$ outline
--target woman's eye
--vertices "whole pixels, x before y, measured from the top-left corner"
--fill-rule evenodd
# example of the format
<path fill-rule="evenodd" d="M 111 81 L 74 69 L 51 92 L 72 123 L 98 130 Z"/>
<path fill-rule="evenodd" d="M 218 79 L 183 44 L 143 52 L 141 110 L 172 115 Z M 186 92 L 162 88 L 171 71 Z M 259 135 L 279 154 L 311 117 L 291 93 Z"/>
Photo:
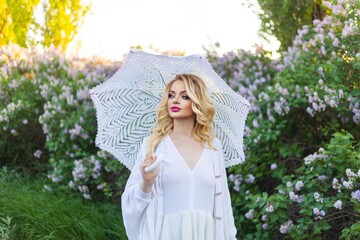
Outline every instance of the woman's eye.
<path fill-rule="evenodd" d="M 191 98 L 186 95 L 185 95 L 181 97 L 184 98 L 182 99 L 188 100 Z"/>
<path fill-rule="evenodd" d="M 173 98 L 175 96 L 172 94 L 168 94 L 168 98 Z"/>

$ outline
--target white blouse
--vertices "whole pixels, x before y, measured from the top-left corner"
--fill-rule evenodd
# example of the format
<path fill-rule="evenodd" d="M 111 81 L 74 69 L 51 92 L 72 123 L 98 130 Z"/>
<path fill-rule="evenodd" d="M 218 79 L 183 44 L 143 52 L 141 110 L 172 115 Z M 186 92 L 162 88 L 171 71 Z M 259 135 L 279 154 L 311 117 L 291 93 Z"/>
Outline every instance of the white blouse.
<path fill-rule="evenodd" d="M 200 158 L 193 169 L 190 168 L 179 152 L 168 135 L 165 140 L 165 157 L 162 163 L 163 173 L 161 183 L 163 187 L 163 205 L 164 218 L 162 230 L 161 239 L 169 239 L 176 240 L 180 239 L 187 240 L 191 239 L 202 240 L 209 240 L 214 239 L 214 221 L 213 216 L 214 204 L 215 182 L 213 164 L 211 160 L 211 151 L 205 147 Z"/>
<path fill-rule="evenodd" d="M 121 205 L 124 224 L 129 240 L 157 240 L 161 239 L 161 235 L 164 231 L 166 222 L 164 212 L 163 179 L 165 172 L 163 168 L 167 161 L 159 166 L 160 170 L 150 193 L 146 193 L 142 191 L 140 186 L 143 180 L 140 169 L 140 165 L 144 160 L 147 150 L 146 145 L 147 139 L 144 139 L 138 158 L 127 182 L 121 201 Z M 215 222 L 215 240 L 236 240 L 236 232 L 231 205 L 229 189 L 228 189 L 221 143 L 218 139 L 214 139 L 213 144 L 220 151 L 207 150 L 211 157 L 210 161 L 213 165 L 214 173 L 213 177 L 215 180 L 215 194 L 208 199 L 204 203 L 208 201 L 213 201 L 213 207 L 212 217 Z M 170 147 L 165 145 L 167 138 L 164 138 L 160 143 L 155 152 L 157 156 L 167 151 Z M 189 216 L 193 216 L 192 212 L 187 211 L 188 214 L 183 216 L 186 222 Z M 204 157 L 199 163 L 203 163 L 209 159 Z M 175 200 L 173 207 L 181 201 Z M 207 216 L 204 218 L 208 219 L 207 213 L 203 213 Z M 167 207 L 171 212 L 172 207 Z M 196 215 L 201 217 L 199 213 Z M 181 220 L 179 217 L 175 219 Z M 173 216 L 168 214 L 167 216 Z"/>

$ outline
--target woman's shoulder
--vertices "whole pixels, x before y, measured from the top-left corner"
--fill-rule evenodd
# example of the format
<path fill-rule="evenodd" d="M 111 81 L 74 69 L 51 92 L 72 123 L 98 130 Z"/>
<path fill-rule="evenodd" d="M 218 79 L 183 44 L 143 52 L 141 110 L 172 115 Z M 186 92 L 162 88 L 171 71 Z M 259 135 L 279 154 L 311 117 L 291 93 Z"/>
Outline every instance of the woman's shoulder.
<path fill-rule="evenodd" d="M 220 140 L 216 137 L 212 140 L 213 147 L 214 146 L 217 150 L 221 150 L 222 148 L 222 144 Z"/>
<path fill-rule="evenodd" d="M 140 148 L 144 150 L 145 151 L 147 151 L 148 143 L 150 136 L 146 136 L 148 137 L 144 137 L 142 141 L 141 146 Z M 157 148 L 164 145 L 165 142 L 168 136 L 169 135 L 165 135 L 161 141 L 159 143 L 157 147 Z"/>

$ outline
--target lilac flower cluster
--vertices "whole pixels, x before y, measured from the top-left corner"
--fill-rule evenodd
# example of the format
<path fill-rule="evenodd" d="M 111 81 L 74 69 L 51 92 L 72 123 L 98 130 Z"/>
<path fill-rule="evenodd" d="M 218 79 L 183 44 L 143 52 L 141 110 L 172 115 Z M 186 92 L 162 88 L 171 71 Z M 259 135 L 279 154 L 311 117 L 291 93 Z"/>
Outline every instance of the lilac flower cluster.
<path fill-rule="evenodd" d="M 23 108 L 24 106 L 23 102 L 20 100 L 18 100 L 17 103 L 12 102 L 8 104 L 7 104 L 5 108 L 1 110 L 0 115 L 0 123 L 3 122 L 8 123 L 9 121 L 10 115 L 14 114 L 17 111 Z M 5 130 L 7 129 L 2 129 Z"/>
<path fill-rule="evenodd" d="M 295 192 L 291 191 L 290 190 L 289 194 L 288 194 L 290 199 L 298 203 L 302 203 L 303 201 L 304 196 L 302 195 L 295 194 Z"/>
<path fill-rule="evenodd" d="M 33 154 L 35 158 L 40 159 L 43 153 L 39 148 L 38 150 L 36 150 Z"/>
<path fill-rule="evenodd" d="M 318 151 L 313 154 L 311 154 L 304 158 L 304 161 L 305 165 L 309 165 L 313 162 L 318 159 L 323 160 L 324 160 L 328 157 L 325 153 L 325 150 L 322 148 L 321 147 Z"/>
<path fill-rule="evenodd" d="M 314 194 L 314 198 L 316 202 L 318 202 L 323 203 L 323 199 L 318 192 L 315 192 Z"/>
<path fill-rule="evenodd" d="M 59 100 L 66 100 L 66 101 L 69 106 L 73 106 L 78 104 L 78 101 L 75 99 L 73 94 L 72 91 L 71 87 L 67 86 L 64 86 L 63 85 L 61 93 L 62 92 L 59 96 Z"/>
<path fill-rule="evenodd" d="M 250 184 L 254 183 L 255 179 L 255 176 L 251 174 L 249 174 L 247 178 L 246 177 L 245 182 L 249 183 Z"/>
<path fill-rule="evenodd" d="M 338 179 L 337 178 L 333 178 L 332 184 L 332 188 L 336 190 L 338 191 L 336 192 L 341 192 L 341 189 L 342 185 L 340 184 Z"/>
<path fill-rule="evenodd" d="M 254 218 L 254 209 L 250 209 L 245 215 L 246 218 L 251 220 L 252 219 Z"/>
<path fill-rule="evenodd" d="M 271 164 L 270 169 L 273 170 L 277 169 L 277 167 L 278 167 L 276 163 L 272 163 L 274 164 Z"/>
<path fill-rule="evenodd" d="M 64 177 L 58 174 L 49 174 L 47 177 L 54 183 L 58 183 L 62 181 L 63 178 Z M 55 171 L 56 173 L 56 168 Z"/>
<path fill-rule="evenodd" d="M 75 160 L 74 163 L 74 168 L 72 172 L 73 177 L 75 181 L 75 182 L 79 180 L 84 179 L 86 176 L 87 167 L 83 164 L 83 160 Z"/>
<path fill-rule="evenodd" d="M 342 209 L 342 204 L 343 204 L 341 200 L 337 200 L 334 204 L 333 206 L 337 209 L 340 210 Z"/>
<path fill-rule="evenodd" d="M 243 180 L 243 176 L 240 174 L 235 174 L 237 175 L 231 174 L 229 176 L 229 180 L 233 182 L 234 184 L 233 189 L 237 192 L 241 191 L 240 190 L 240 184 L 241 184 Z"/>
<path fill-rule="evenodd" d="M 352 171 L 351 169 L 347 168 L 345 171 L 347 176 L 350 180 L 354 180 L 355 178 L 360 177 L 360 168 L 357 174 Z"/>
<path fill-rule="evenodd" d="M 267 224 L 268 219 L 268 215 L 262 215 L 261 218 L 262 223 L 263 221 L 262 228 L 262 229 L 266 230 L 268 227 L 268 222 Z"/>
<path fill-rule="evenodd" d="M 315 220 L 320 220 L 326 215 L 325 211 L 321 210 L 320 210 L 317 208 L 313 208 L 313 213 L 315 217 Z"/>
<path fill-rule="evenodd" d="M 353 117 L 353 121 L 357 124 L 359 124 L 360 122 L 360 104 L 357 98 L 348 97 L 349 104 L 349 108 L 352 113 L 353 111 L 354 116 Z"/>
<path fill-rule="evenodd" d="M 78 185 L 78 190 L 83 193 L 83 197 L 86 199 L 90 200 L 91 199 L 91 195 L 89 194 L 89 190 L 88 186 L 84 185 L 80 185 L 79 187 Z"/>
<path fill-rule="evenodd" d="M 272 202 L 267 202 L 266 206 L 265 211 L 269 213 L 274 212 L 275 208 L 274 210 L 274 206 Z"/>
<path fill-rule="evenodd" d="M 352 180 L 348 180 L 348 181 L 343 180 L 342 183 L 344 187 L 348 189 L 352 189 L 353 187 L 354 182 Z"/>
<path fill-rule="evenodd" d="M 301 188 L 305 186 L 304 185 L 303 181 L 297 181 L 297 183 L 295 185 L 295 189 L 296 191 L 300 191 Z"/>
<path fill-rule="evenodd" d="M 320 181 L 324 181 L 329 178 L 327 177 L 329 176 L 324 175 L 320 175 L 319 177 L 318 175 L 318 180 Z"/>
<path fill-rule="evenodd" d="M 80 180 L 84 179 L 89 175 L 91 175 L 93 179 L 97 179 L 100 175 L 102 166 L 100 161 L 96 159 L 94 155 L 91 155 L 89 160 L 83 160 L 85 159 L 79 160 L 75 160 L 74 163 L 74 168 L 72 172 L 73 178 L 76 183 Z M 87 172 L 90 171 L 90 173 Z"/>
<path fill-rule="evenodd" d="M 68 184 L 70 188 L 75 189 L 77 188 L 79 191 L 83 193 L 84 198 L 88 199 L 92 199 L 91 198 L 90 192 L 88 186 L 85 185 L 86 181 L 90 175 L 95 180 L 99 178 L 101 174 L 102 165 L 100 161 L 96 159 L 95 155 L 91 155 L 89 159 L 85 159 L 77 160 L 74 161 L 74 167 L 72 172 L 73 178 Z M 96 189 L 101 190 L 105 188 L 106 187 L 106 183 L 97 184 Z"/>
<path fill-rule="evenodd" d="M 285 223 L 281 224 L 280 228 L 279 229 L 280 233 L 284 234 L 288 233 L 290 229 L 293 225 L 293 221 L 291 220 L 286 221 Z"/>
<path fill-rule="evenodd" d="M 356 190 L 356 191 L 351 192 L 351 197 L 354 199 L 358 200 L 360 203 L 360 190 Z"/>
<path fill-rule="evenodd" d="M 302 182 L 301 180 L 296 182 L 295 187 L 289 180 L 286 185 L 289 189 L 288 195 L 291 200 L 298 203 L 302 203 L 304 198 L 304 195 L 300 195 L 295 193 L 295 192 L 299 192 L 304 185 L 303 180 Z M 285 194 L 285 192 L 281 190 L 283 195 Z"/>
<path fill-rule="evenodd" d="M 93 164 L 92 175 L 93 179 L 97 179 L 100 175 L 101 174 L 100 170 L 101 172 L 101 166 L 102 168 L 101 162 L 99 160 L 95 159 L 95 156 L 91 155 L 89 162 L 91 164 Z"/>
<path fill-rule="evenodd" d="M 328 87 L 328 86 L 324 85 L 324 83 L 323 79 L 318 80 L 320 86 L 318 90 L 322 91 L 323 99 L 320 98 L 318 92 L 316 91 L 312 91 L 307 87 L 304 88 L 308 101 L 309 106 L 308 106 L 306 110 L 311 116 L 315 116 L 315 113 L 325 111 L 327 106 L 328 106 L 332 108 L 337 108 L 344 97 L 344 94 L 342 89 L 341 89 L 337 91 Z"/>

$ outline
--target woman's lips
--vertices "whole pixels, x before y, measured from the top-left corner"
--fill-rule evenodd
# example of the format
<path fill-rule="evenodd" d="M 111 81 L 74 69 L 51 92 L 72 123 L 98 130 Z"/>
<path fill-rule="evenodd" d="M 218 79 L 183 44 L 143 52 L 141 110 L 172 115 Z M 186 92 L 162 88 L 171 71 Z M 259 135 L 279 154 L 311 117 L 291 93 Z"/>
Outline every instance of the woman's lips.
<path fill-rule="evenodd" d="M 174 112 L 179 112 L 181 109 L 182 108 L 176 107 L 171 107 L 171 111 Z"/>

